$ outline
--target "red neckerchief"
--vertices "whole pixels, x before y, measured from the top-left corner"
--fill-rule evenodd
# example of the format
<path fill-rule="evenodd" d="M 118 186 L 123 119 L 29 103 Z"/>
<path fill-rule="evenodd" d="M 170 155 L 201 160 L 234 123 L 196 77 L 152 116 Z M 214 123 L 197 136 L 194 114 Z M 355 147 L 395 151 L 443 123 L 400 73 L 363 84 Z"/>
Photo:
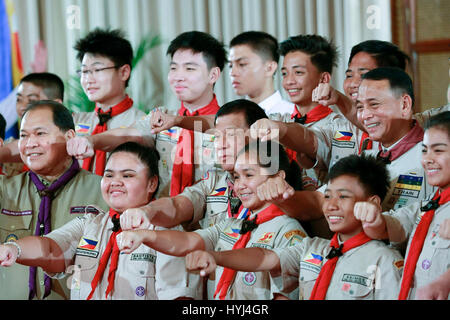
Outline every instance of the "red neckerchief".
<path fill-rule="evenodd" d="M 236 272 L 234 269 L 224 268 L 220 279 L 217 285 L 214 297 L 219 294 L 219 300 L 224 300 L 228 291 L 228 289 L 235 276 Z M 257 225 L 264 223 L 273 219 L 274 218 L 286 214 L 273 204 L 272 204 L 257 214 L 255 218 L 249 222 L 253 222 Z M 245 248 L 251 236 L 251 231 L 254 230 L 250 228 L 249 231 L 244 233 L 240 237 L 234 245 L 232 249 L 233 250 L 241 248 Z M 243 225 L 249 221 L 247 220 L 242 222 L 241 233 L 245 229 Z M 247 210 L 241 206 L 240 211 Z"/>
<path fill-rule="evenodd" d="M 334 272 L 339 256 L 341 256 L 346 252 L 352 249 L 362 245 L 372 240 L 363 232 L 359 233 L 346 241 L 340 246 L 339 246 L 337 233 L 336 232 L 330 242 L 330 246 L 332 249 L 327 257 L 327 261 L 322 268 L 316 281 L 312 292 L 309 300 L 324 300 L 326 296 L 330 282 Z"/>
<path fill-rule="evenodd" d="M 114 287 L 115 275 L 117 269 L 120 251 L 118 247 L 116 237 L 123 231 L 120 227 L 120 219 L 119 221 L 120 214 L 114 210 L 110 208 L 109 212 L 109 216 L 110 216 L 114 225 L 113 231 L 106 246 L 102 256 L 98 267 L 94 277 L 91 283 L 91 287 L 92 289 L 87 299 L 87 301 L 91 299 L 99 282 L 102 278 L 107 265 L 109 260 L 111 260 L 108 276 L 108 286 L 105 293 L 105 298 L 107 299 L 109 293 L 113 291 Z"/>
<path fill-rule="evenodd" d="M 133 100 L 127 95 L 120 103 L 110 108 L 108 112 L 104 112 L 98 107 L 95 108 L 95 112 L 96 112 L 98 116 L 100 121 L 96 126 L 91 135 L 93 135 L 107 131 L 107 122 L 112 118 L 130 109 L 133 105 Z M 91 172 L 91 167 L 95 156 L 95 173 L 95 174 L 103 176 L 105 166 L 106 158 L 106 152 L 101 150 L 96 150 L 94 156 L 83 160 L 82 168 Z"/>
<path fill-rule="evenodd" d="M 360 142 L 358 155 L 359 155 L 365 150 L 371 150 L 373 146 L 373 141 L 369 138 L 369 134 L 367 132 L 363 132 Z M 367 142 L 364 141 L 368 140 L 367 141 Z M 365 146 L 363 145 L 366 144 Z"/>
<path fill-rule="evenodd" d="M 427 210 L 422 217 L 416 229 L 409 248 L 409 251 L 404 268 L 400 291 L 398 298 L 400 300 L 405 300 L 408 298 L 418 259 L 422 250 L 429 227 L 433 219 L 436 209 L 450 200 L 450 188 L 446 188 L 441 194 L 438 190 L 433 198 L 422 210 L 423 211 Z"/>
<path fill-rule="evenodd" d="M 297 119 L 296 123 L 297 122 L 303 124 L 307 124 L 311 123 L 316 122 L 326 117 L 334 111 L 330 108 L 319 104 L 311 110 L 304 116 L 298 111 L 298 107 L 296 104 L 292 114 L 291 115 L 291 119 Z M 287 154 L 290 161 L 297 161 L 297 152 L 286 147 Z"/>
<path fill-rule="evenodd" d="M 170 189 L 170 196 L 175 196 L 181 193 L 185 187 L 192 185 L 194 181 L 194 132 L 191 130 L 182 129 L 178 139 L 172 173 Z M 206 106 L 199 109 L 192 113 L 181 104 L 181 107 L 178 113 L 181 116 L 192 116 L 216 114 L 220 107 L 217 102 L 215 93 L 212 101 Z"/>
<path fill-rule="evenodd" d="M 382 147 L 380 142 L 379 148 L 380 150 L 377 156 L 388 164 L 395 160 L 404 154 L 412 148 L 419 142 L 423 141 L 424 131 L 420 125 L 415 121 L 413 128 L 391 149 L 386 152 L 383 152 Z"/>

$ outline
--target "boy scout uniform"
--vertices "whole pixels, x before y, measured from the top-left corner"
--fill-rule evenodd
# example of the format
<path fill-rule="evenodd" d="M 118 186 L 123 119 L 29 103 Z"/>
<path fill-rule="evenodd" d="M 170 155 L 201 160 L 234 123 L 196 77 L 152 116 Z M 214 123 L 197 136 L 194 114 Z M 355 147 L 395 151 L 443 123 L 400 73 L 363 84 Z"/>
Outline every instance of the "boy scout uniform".
<path fill-rule="evenodd" d="M 450 111 L 450 104 L 426 110 L 421 113 L 417 113 L 413 115 L 413 118 L 417 120 L 417 121 L 421 127 L 424 127 L 429 118 L 435 115 L 446 111 Z"/>
<path fill-rule="evenodd" d="M 423 247 L 418 259 L 413 280 L 412 287 L 410 291 L 409 299 L 414 299 L 417 288 L 427 285 L 438 278 L 450 268 L 450 240 L 439 237 L 439 230 L 440 226 L 446 219 L 450 219 L 450 203 L 448 202 L 436 209 L 434 217 L 431 223 L 425 239 Z M 420 208 L 426 205 L 434 196 L 430 196 L 427 200 L 419 201 L 394 211 L 392 210 L 383 214 L 386 221 L 387 230 L 390 236 L 391 241 L 399 242 L 404 241 L 409 238 L 406 256 L 408 256 L 410 245 L 417 227 L 424 213 Z"/>
<path fill-rule="evenodd" d="M 31 180 L 28 173 L 23 173 L 10 178 L 0 176 L 0 242 L 12 241 L 34 234 L 41 200 L 36 187 Z M 96 205 L 106 209 L 107 206 L 102 197 L 100 190 L 100 182 L 101 178 L 84 170 L 80 170 L 67 184 L 57 191 L 52 201 L 51 214 L 51 228 L 56 229 L 78 216 L 83 215 L 87 212 L 97 212 L 91 205 Z M 28 289 L 29 267 L 17 264 L 8 268 L 0 268 L 0 299 L 28 299 Z M 52 281 L 52 292 L 46 299 L 60 299 L 68 297 L 68 290 L 64 281 Z M 37 297 L 42 298 L 44 291 L 44 279 L 42 269 L 38 267 L 37 279 Z M 50 185 L 50 183 L 40 178 L 44 184 Z"/>
<path fill-rule="evenodd" d="M 283 215 L 277 217 L 258 226 L 252 233 L 249 241 L 245 247 L 259 247 L 269 249 L 291 246 L 305 238 L 306 234 L 298 221 L 292 218 Z M 233 282 L 230 286 L 225 299 L 230 300 L 266 300 L 273 299 L 275 293 L 280 293 L 278 289 L 272 282 L 269 272 L 243 272 L 237 271 Z M 211 250 L 218 251 L 231 250 L 240 236 L 239 232 L 241 228 L 243 220 L 241 219 L 230 218 L 221 222 L 207 229 L 194 231 L 202 237 L 205 243 L 205 250 Z M 208 299 L 214 300 L 213 296 L 218 282 L 223 272 L 223 267 L 217 266 L 215 273 L 215 283 L 208 282 Z"/>
<path fill-rule="evenodd" d="M 90 136 L 95 128 L 99 122 L 98 116 L 96 112 L 81 112 L 77 113 L 72 113 L 75 126 L 76 136 Z M 131 107 L 131 108 L 111 118 L 107 123 L 107 129 L 126 128 L 133 126 L 131 125 L 147 114 L 140 110 L 135 107 Z M 95 172 L 95 160 L 92 165 L 92 172 Z M 83 161 L 81 159 L 80 164 L 81 165 Z"/>
<path fill-rule="evenodd" d="M 373 240 L 358 247 L 351 249 L 339 257 L 327 291 L 326 300 L 364 300 L 397 299 L 403 266 L 403 259 L 397 251 L 389 248 L 381 241 Z M 277 248 L 273 250 L 280 258 L 281 274 L 272 274 L 275 283 L 286 292 L 290 292 L 293 288 L 300 287 L 300 300 L 309 299 L 322 267 L 327 261 L 326 257 L 330 251 L 330 240 L 315 238 L 306 238 L 301 242 L 289 248 Z"/>
<path fill-rule="evenodd" d="M 132 126 L 137 129 L 144 138 L 145 142 L 152 145 L 153 140 L 160 156 L 160 160 L 158 164 L 160 184 L 155 198 L 165 197 L 170 195 L 170 188 L 173 166 L 177 144 L 182 128 L 178 127 L 174 127 L 163 131 L 155 135 L 151 135 L 151 113 L 143 117 Z M 194 181 L 199 181 L 209 169 L 213 168 L 215 163 L 214 148 L 214 135 L 194 131 Z"/>
<path fill-rule="evenodd" d="M 91 291 L 91 284 L 106 246 L 112 233 L 113 224 L 108 213 L 103 212 L 97 215 L 90 214 L 74 219 L 60 228 L 53 231 L 45 236 L 55 241 L 64 253 L 66 271 L 73 265 L 72 275 L 67 279 L 67 283 L 71 290 L 70 296 L 71 300 L 86 300 Z M 158 281 L 157 266 L 157 252 L 143 244 L 130 254 L 120 254 L 115 276 L 114 289 L 108 296 L 107 300 L 124 299 L 134 299 L 138 300 L 157 299 L 156 286 Z M 108 284 L 109 262 L 102 277 L 92 297 L 93 300 L 105 299 L 105 294 Z M 63 278 L 65 273 L 49 275 L 58 278 Z"/>
<path fill-rule="evenodd" d="M 427 198 L 435 193 L 437 188 L 429 185 L 423 168 L 421 164 L 422 148 L 422 142 L 418 143 L 404 154 L 387 165 L 391 181 L 390 187 L 386 196 L 382 204 L 382 210 L 387 211 L 391 209 L 396 209 Z M 374 150 L 367 150 L 363 153 L 374 156 L 378 155 L 378 149 Z"/>

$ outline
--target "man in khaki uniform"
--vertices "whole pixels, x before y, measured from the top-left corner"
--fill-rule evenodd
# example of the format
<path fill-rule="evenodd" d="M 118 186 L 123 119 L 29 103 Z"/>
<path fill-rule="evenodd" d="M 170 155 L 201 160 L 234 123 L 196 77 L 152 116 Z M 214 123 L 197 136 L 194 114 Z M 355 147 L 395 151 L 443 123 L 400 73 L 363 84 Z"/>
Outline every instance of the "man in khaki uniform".
<path fill-rule="evenodd" d="M 21 137 L 19 141 L 20 154 L 23 161 L 45 186 L 49 186 L 75 165 L 73 158 L 68 155 L 65 150 L 66 141 L 75 135 L 73 121 L 69 111 L 63 105 L 50 101 L 36 102 L 25 114 L 21 124 Z M 31 172 L 26 172 L 8 179 L 1 177 L 0 206 L 0 241 L 13 241 L 26 236 L 35 234 L 37 220 L 41 202 L 41 198 L 30 176 Z M 100 178 L 85 171 L 81 170 L 57 190 L 52 197 L 50 212 L 51 216 L 50 223 L 51 229 L 59 227 L 77 216 L 92 212 L 98 212 L 90 205 L 97 205 L 104 209 L 108 208 L 99 191 Z M 16 266 L 7 269 L 0 268 L 0 299 L 28 299 L 28 286 L 29 268 L 21 266 Z M 64 281 L 60 282 L 53 281 L 52 292 L 48 298 L 53 299 L 67 298 L 67 289 Z M 42 298 L 44 290 L 44 280 L 42 270 L 38 269 L 37 280 L 37 297 Z"/>

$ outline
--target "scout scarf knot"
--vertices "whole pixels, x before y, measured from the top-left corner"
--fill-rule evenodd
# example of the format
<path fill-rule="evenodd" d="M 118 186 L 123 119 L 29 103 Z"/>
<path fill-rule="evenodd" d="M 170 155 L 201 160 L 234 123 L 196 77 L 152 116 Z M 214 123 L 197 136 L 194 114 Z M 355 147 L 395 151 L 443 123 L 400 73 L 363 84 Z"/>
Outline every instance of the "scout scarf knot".
<path fill-rule="evenodd" d="M 194 183 L 194 132 L 191 130 L 182 129 L 177 143 L 174 162 L 173 165 L 170 189 L 170 196 L 172 197 L 181 193 L 185 187 L 190 186 Z M 220 107 L 219 106 L 215 94 L 212 101 L 207 105 L 199 109 L 192 113 L 182 104 L 178 114 L 181 116 L 192 116 L 216 114 Z"/>
<path fill-rule="evenodd" d="M 120 227 L 120 214 L 114 210 L 110 208 L 109 212 L 112 222 L 114 226 L 112 230 L 113 231 L 106 246 L 102 256 L 101 256 L 99 265 L 93 279 L 91 283 L 91 287 L 92 289 L 87 299 L 87 301 L 91 299 L 94 293 L 99 282 L 102 278 L 109 260 L 112 260 L 109 267 L 108 280 L 108 285 L 105 294 L 105 298 L 108 299 L 108 294 L 112 292 L 114 288 L 115 274 L 117 269 L 120 251 L 118 247 L 116 238 L 122 231 Z"/>
<path fill-rule="evenodd" d="M 313 290 L 311 294 L 310 300 L 324 300 L 326 296 L 329 285 L 339 258 L 341 256 L 348 251 L 352 249 L 360 246 L 372 240 L 364 232 L 360 232 L 360 233 L 356 235 L 349 239 L 339 246 L 337 233 L 336 232 L 330 242 L 330 246 L 332 249 L 327 257 L 327 261 L 322 268 L 316 281 Z"/>
<path fill-rule="evenodd" d="M 296 105 L 293 112 L 291 115 L 291 119 L 294 119 L 295 122 L 302 124 L 306 124 L 318 121 L 324 118 L 334 111 L 330 108 L 319 104 L 306 114 L 303 117 L 298 110 L 298 108 Z"/>
<path fill-rule="evenodd" d="M 104 112 L 98 107 L 95 108 L 95 112 L 98 114 L 99 121 L 92 133 L 92 135 L 98 134 L 107 131 L 107 123 L 111 118 L 124 112 L 131 108 L 133 105 L 133 100 L 127 95 L 123 101 L 109 109 L 107 112 Z M 100 150 L 96 150 L 94 156 L 83 160 L 82 168 L 89 171 L 92 169 L 93 161 L 95 157 L 95 174 L 103 176 L 106 159 L 106 152 Z"/>
<path fill-rule="evenodd" d="M 377 155 L 377 159 L 381 159 L 383 161 L 387 164 L 389 164 L 404 154 L 412 148 L 419 142 L 423 141 L 424 131 L 420 125 L 415 121 L 413 127 L 391 150 L 385 151 L 381 150 L 382 148 L 380 143 L 380 150 Z"/>
<path fill-rule="evenodd" d="M 219 299 L 224 300 L 231 284 L 235 276 L 236 271 L 228 268 L 224 268 L 215 292 L 214 297 L 219 293 Z M 284 212 L 280 210 L 277 206 L 272 204 L 257 214 L 254 220 L 255 229 L 259 225 L 279 216 L 284 215 Z M 251 236 L 251 231 L 247 226 L 248 230 L 244 234 L 240 232 L 241 236 L 233 246 L 233 250 L 241 248 L 245 248 Z M 244 208 L 241 205 L 241 210 L 249 210 Z M 241 231 L 244 226 L 242 224 Z M 252 225 L 250 228 L 253 228 L 253 223 Z"/>
<path fill-rule="evenodd" d="M 406 259 L 400 291 L 398 299 L 401 300 L 407 300 L 413 280 L 417 262 L 423 247 L 425 240 L 427 234 L 435 213 L 435 211 L 439 206 L 444 204 L 450 200 L 450 188 L 446 188 L 441 194 L 438 190 L 431 201 L 425 206 L 422 209 L 428 210 L 423 215 L 416 229 L 409 248 L 409 252 Z"/>
<path fill-rule="evenodd" d="M 37 174 L 32 171 L 28 172 L 31 180 L 36 187 L 41 198 L 38 216 L 34 236 L 41 236 L 51 232 L 51 212 L 52 200 L 56 191 L 65 186 L 80 170 L 79 163 L 74 157 L 72 163 L 68 170 L 64 172 L 61 176 L 48 187 L 46 187 L 37 175 Z M 29 300 L 33 299 L 36 295 L 36 279 L 37 267 L 30 267 L 29 280 Z M 51 292 L 51 279 L 46 275 L 44 275 L 45 292 L 43 298 L 47 297 Z"/>

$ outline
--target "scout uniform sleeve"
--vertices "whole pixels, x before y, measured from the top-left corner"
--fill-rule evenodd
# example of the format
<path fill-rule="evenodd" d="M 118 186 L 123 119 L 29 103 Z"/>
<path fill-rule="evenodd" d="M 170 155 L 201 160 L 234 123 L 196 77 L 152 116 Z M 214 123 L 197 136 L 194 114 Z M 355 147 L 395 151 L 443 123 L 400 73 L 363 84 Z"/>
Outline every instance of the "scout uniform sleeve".
<path fill-rule="evenodd" d="M 397 299 L 400 287 L 404 261 L 400 254 L 396 250 L 386 247 L 379 256 L 379 260 L 377 265 L 369 266 L 367 272 L 372 274 L 374 278 L 374 300 L 393 300 Z"/>
<path fill-rule="evenodd" d="M 73 263 L 77 248 L 82 237 L 85 229 L 85 225 L 91 221 L 96 215 L 89 214 L 84 216 L 78 217 L 75 218 L 59 228 L 44 236 L 55 241 L 63 252 L 64 256 L 66 269 Z M 59 278 L 65 274 L 49 274 L 50 277 Z"/>
<path fill-rule="evenodd" d="M 156 267 L 156 274 L 155 278 L 156 282 L 156 292 L 159 300 L 171 300 L 182 297 L 186 297 L 198 300 L 202 300 L 202 295 L 203 281 L 199 274 L 190 273 L 186 271 L 185 257 L 176 257 L 157 252 Z M 169 230 L 176 230 L 183 231 L 182 226 L 177 226 Z M 158 226 L 157 230 L 168 230 Z"/>
<path fill-rule="evenodd" d="M 137 129 L 140 133 L 143 138 L 146 145 L 154 145 L 155 137 L 155 135 L 151 134 L 151 126 L 150 122 L 151 118 L 151 113 L 142 117 L 134 123 L 131 127 Z"/>
<path fill-rule="evenodd" d="M 215 180 L 215 171 L 208 171 L 202 179 L 198 182 L 191 186 L 185 188 L 181 194 L 179 194 L 187 198 L 192 202 L 194 209 L 194 213 L 192 221 L 189 224 L 191 225 L 196 223 L 203 219 L 205 214 L 206 202 L 206 198 L 210 193 L 213 187 Z"/>
<path fill-rule="evenodd" d="M 395 243 L 400 243 L 405 241 L 409 238 L 416 223 L 416 221 L 419 217 L 421 212 L 420 208 L 423 204 L 422 200 L 396 210 L 391 210 L 388 212 L 383 213 L 386 222 L 386 226 L 389 237 L 390 242 Z"/>
<path fill-rule="evenodd" d="M 193 232 L 195 232 L 201 236 L 205 244 L 205 250 L 208 251 L 214 250 L 217 243 L 219 239 L 220 234 L 224 228 L 225 224 L 229 224 L 229 221 L 225 220 L 215 225 L 205 229 L 200 229 Z"/>
<path fill-rule="evenodd" d="M 303 241 L 293 246 L 286 248 L 274 248 L 273 250 L 278 256 L 280 260 L 281 273 L 278 274 L 271 272 L 272 279 L 277 288 L 283 292 L 289 293 L 295 290 L 298 286 L 299 282 L 300 262 L 302 259 L 305 243 L 304 245 L 305 239 Z"/>

